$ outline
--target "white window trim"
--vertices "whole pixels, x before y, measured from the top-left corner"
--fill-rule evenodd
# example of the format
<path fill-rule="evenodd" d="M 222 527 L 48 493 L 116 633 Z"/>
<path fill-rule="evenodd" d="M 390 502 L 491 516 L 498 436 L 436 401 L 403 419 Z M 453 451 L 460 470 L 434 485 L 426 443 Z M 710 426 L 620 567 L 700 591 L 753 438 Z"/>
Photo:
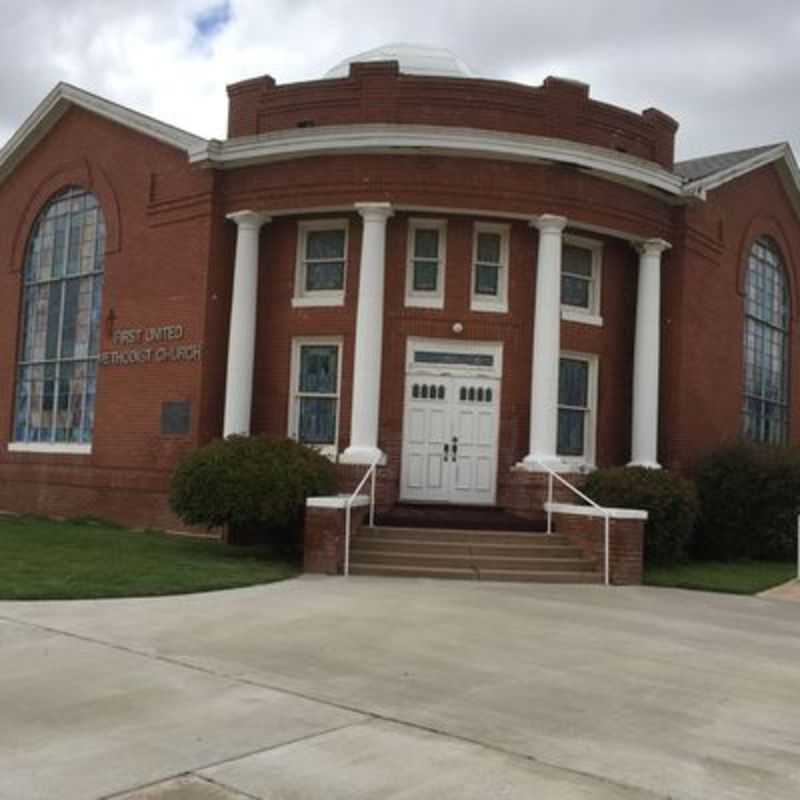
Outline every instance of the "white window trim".
<path fill-rule="evenodd" d="M 349 235 L 349 225 L 347 219 L 334 219 L 332 220 L 308 220 L 298 222 L 297 245 L 294 292 L 292 303 L 292 307 L 331 306 L 343 306 L 347 283 Z M 308 233 L 327 230 L 344 230 L 344 260 L 343 285 L 341 290 L 329 291 L 322 290 L 309 292 L 305 290 L 306 280 L 306 270 L 305 259 Z"/>
<path fill-rule="evenodd" d="M 509 251 L 510 225 L 494 223 L 477 222 L 474 227 L 473 240 L 472 266 L 470 273 L 470 282 L 471 310 L 496 313 L 508 313 Z M 476 294 L 475 289 L 478 237 L 480 233 L 492 233 L 499 234 L 501 238 L 500 253 L 500 265 L 498 277 L 498 294 L 494 298 L 484 295 Z"/>
<path fill-rule="evenodd" d="M 57 443 L 35 442 L 9 442 L 6 449 L 10 452 L 20 452 L 50 454 L 77 455 L 90 455 L 92 452 L 92 445 L 79 443 Z"/>
<path fill-rule="evenodd" d="M 341 396 L 342 386 L 343 337 L 321 337 L 310 336 L 292 338 L 291 361 L 290 365 L 291 373 L 287 428 L 289 438 L 298 441 L 298 419 L 299 405 L 296 401 L 299 387 L 300 352 L 301 346 L 314 345 L 329 345 L 338 347 L 337 367 L 336 422 L 333 444 L 328 445 L 321 445 L 316 448 L 324 455 L 333 460 L 337 458 L 340 426 Z"/>
<path fill-rule="evenodd" d="M 580 456 L 558 455 L 560 461 L 574 466 L 581 471 L 591 470 L 595 468 L 596 462 L 597 419 L 599 415 L 598 402 L 598 388 L 599 358 L 597 354 L 568 351 L 561 351 L 560 358 L 572 359 L 587 362 L 589 367 L 587 401 L 588 405 L 587 416 L 587 422 L 584 432 L 584 454 Z M 560 409 L 560 403 L 557 407 Z"/>
<path fill-rule="evenodd" d="M 564 234 L 562 243 L 589 250 L 592 255 L 590 308 L 586 308 L 565 304 L 561 304 L 561 318 L 564 320 L 602 327 L 604 323 L 601 313 L 602 291 L 603 241 L 568 234 Z"/>
<path fill-rule="evenodd" d="M 407 253 L 405 306 L 412 307 L 444 309 L 446 267 L 447 225 L 445 220 L 413 218 L 408 221 Z M 414 246 L 415 234 L 416 230 L 438 230 L 439 236 L 437 290 L 435 292 L 414 290 L 413 286 L 414 270 Z"/>

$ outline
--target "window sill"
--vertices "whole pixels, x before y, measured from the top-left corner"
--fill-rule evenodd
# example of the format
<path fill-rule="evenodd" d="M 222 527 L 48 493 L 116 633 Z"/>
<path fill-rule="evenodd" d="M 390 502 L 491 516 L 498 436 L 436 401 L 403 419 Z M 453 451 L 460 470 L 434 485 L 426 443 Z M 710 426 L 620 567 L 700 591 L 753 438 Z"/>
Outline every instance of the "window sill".
<path fill-rule="evenodd" d="M 569 471 L 581 474 L 586 474 L 595 471 L 596 467 L 593 460 L 588 460 L 584 457 L 559 455 L 558 457 L 562 464 L 569 468 Z"/>
<path fill-rule="evenodd" d="M 432 296 L 428 297 L 422 296 L 411 296 L 407 295 L 405 299 L 405 306 L 407 307 L 432 309 L 441 310 L 444 308 L 444 302 L 442 297 Z"/>
<path fill-rule="evenodd" d="M 561 314 L 561 319 L 565 321 L 573 322 L 581 324 L 585 324 L 599 327 L 603 327 L 604 323 L 603 317 L 580 310 L 571 308 L 566 308 L 562 307 Z"/>
<path fill-rule="evenodd" d="M 321 297 L 312 296 L 292 297 L 292 307 L 296 308 L 311 307 L 335 307 L 344 305 L 344 293 L 337 295 L 319 296 Z"/>
<path fill-rule="evenodd" d="M 7 446 L 8 452 L 72 455 L 90 455 L 92 452 L 92 444 L 86 444 L 52 443 L 28 442 L 9 442 Z"/>
<path fill-rule="evenodd" d="M 470 307 L 470 311 L 493 313 L 508 313 L 508 308 L 507 303 L 487 301 L 481 301 L 473 298 Z"/>

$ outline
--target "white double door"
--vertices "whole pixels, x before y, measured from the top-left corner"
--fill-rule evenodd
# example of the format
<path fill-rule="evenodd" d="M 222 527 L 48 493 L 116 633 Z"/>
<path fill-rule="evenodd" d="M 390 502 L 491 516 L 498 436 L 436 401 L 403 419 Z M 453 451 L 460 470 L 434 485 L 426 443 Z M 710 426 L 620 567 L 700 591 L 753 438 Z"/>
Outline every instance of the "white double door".
<path fill-rule="evenodd" d="M 415 501 L 494 505 L 496 497 L 499 380 L 490 378 L 408 374 L 406 378 L 401 499 Z"/>

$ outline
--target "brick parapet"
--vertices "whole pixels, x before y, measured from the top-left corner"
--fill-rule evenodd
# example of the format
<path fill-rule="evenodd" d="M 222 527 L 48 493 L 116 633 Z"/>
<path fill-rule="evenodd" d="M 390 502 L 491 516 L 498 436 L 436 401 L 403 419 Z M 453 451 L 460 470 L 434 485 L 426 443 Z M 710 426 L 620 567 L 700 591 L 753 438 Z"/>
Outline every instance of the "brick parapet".
<path fill-rule="evenodd" d="M 277 85 L 269 75 L 229 86 L 229 138 L 236 138 L 295 128 L 368 123 L 412 124 L 496 130 L 570 140 L 635 156 L 672 169 L 674 161 L 674 141 L 678 123 L 657 109 L 648 109 L 641 114 L 591 99 L 587 84 L 551 76 L 539 87 L 504 81 L 470 78 L 410 75 L 399 72 L 397 61 L 352 63 L 348 77 Z"/>

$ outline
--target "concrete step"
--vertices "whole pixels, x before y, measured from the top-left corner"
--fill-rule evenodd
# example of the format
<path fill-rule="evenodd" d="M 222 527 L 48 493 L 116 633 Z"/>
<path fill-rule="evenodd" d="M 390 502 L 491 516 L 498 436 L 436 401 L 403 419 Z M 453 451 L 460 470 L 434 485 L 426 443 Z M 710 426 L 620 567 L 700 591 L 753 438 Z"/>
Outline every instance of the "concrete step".
<path fill-rule="evenodd" d="M 413 550 L 375 551 L 358 548 L 351 551 L 351 561 L 367 564 L 388 564 L 398 566 L 438 568 L 476 569 L 480 572 L 487 570 L 510 570 L 540 572 L 550 571 L 571 572 L 584 572 L 596 570 L 596 565 L 584 558 L 513 557 L 486 556 L 470 554 L 435 553 L 421 553 Z"/>
<path fill-rule="evenodd" d="M 397 538 L 372 537 L 368 532 L 354 537 L 352 547 L 352 552 L 415 552 L 419 554 L 450 554 L 456 556 L 473 556 L 477 557 L 494 556 L 512 558 L 534 558 L 538 557 L 551 558 L 583 558 L 582 551 L 577 547 L 558 544 L 540 543 L 500 544 L 482 541 L 471 542 Z"/>
<path fill-rule="evenodd" d="M 506 569 L 500 570 L 476 570 L 453 568 L 400 566 L 378 563 L 351 562 L 350 571 L 352 575 L 395 577 L 416 577 L 502 581 L 515 582 L 566 583 L 602 583 L 602 575 L 598 572 L 554 571 L 531 571 Z"/>
<path fill-rule="evenodd" d="M 356 538 L 368 537 L 373 540 L 384 539 L 422 540 L 429 541 L 498 544 L 544 544 L 570 546 L 571 542 L 566 536 L 557 534 L 548 535 L 543 533 L 506 531 L 484 531 L 452 529 L 416 528 L 377 526 L 373 528 L 363 527 L 358 531 Z"/>

